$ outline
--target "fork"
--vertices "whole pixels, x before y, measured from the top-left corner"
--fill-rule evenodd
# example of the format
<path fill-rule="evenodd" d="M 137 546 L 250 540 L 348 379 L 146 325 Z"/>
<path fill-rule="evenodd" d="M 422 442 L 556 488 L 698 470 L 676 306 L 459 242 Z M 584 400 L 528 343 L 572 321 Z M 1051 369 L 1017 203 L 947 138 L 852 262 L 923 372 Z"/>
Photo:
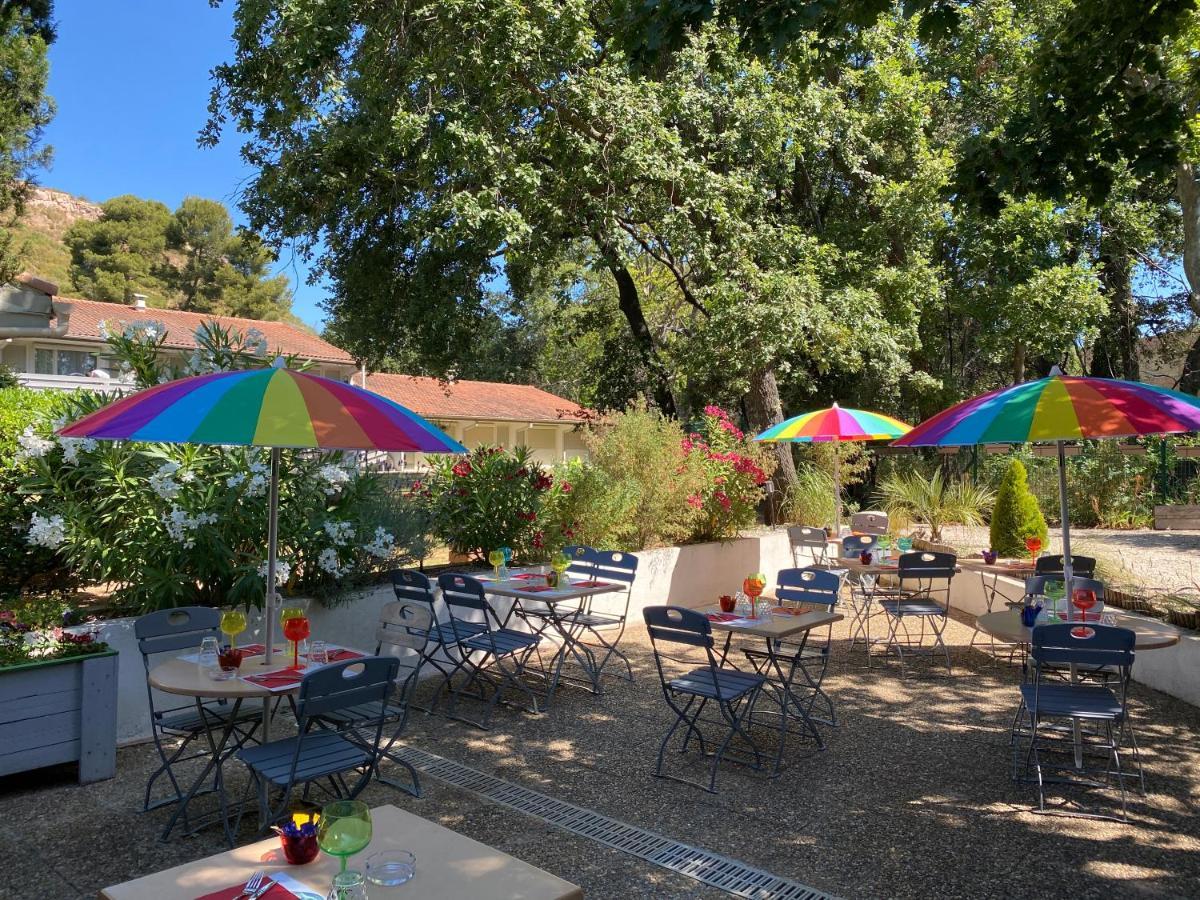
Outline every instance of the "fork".
<path fill-rule="evenodd" d="M 258 871 L 252 875 L 245 885 L 242 890 L 233 900 L 240 900 L 253 896 L 266 879 L 265 871 Z"/>

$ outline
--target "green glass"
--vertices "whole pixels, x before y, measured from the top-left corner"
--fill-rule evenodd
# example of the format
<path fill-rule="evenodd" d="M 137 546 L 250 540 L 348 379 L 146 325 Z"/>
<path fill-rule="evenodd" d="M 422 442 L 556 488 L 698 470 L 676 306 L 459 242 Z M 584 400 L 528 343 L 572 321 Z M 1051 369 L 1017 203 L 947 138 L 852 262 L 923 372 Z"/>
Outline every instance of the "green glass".
<path fill-rule="evenodd" d="M 488 555 L 488 561 L 493 567 L 494 575 L 498 581 L 500 578 L 500 568 L 506 563 L 504 551 L 498 549 L 492 549 Z"/>
<path fill-rule="evenodd" d="M 364 850 L 370 843 L 372 836 L 372 825 L 369 808 L 364 802 L 355 800 L 340 800 L 326 805 L 321 811 L 317 827 L 317 842 L 321 850 L 340 859 L 340 871 L 345 873 L 349 857 Z"/>
<path fill-rule="evenodd" d="M 560 551 L 552 558 L 550 565 L 558 576 L 557 581 L 559 585 L 563 584 L 563 576 L 566 571 L 571 565 L 571 560 L 564 552 Z"/>

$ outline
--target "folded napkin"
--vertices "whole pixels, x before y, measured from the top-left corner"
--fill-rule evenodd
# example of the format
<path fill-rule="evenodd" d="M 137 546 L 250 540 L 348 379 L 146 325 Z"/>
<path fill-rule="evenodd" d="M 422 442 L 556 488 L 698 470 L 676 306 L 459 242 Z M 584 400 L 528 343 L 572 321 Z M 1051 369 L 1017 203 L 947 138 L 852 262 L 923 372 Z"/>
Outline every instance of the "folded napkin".
<path fill-rule="evenodd" d="M 721 613 L 711 613 L 707 614 L 707 618 L 711 621 L 718 622 L 731 622 L 741 617 L 733 613 Z"/>
<path fill-rule="evenodd" d="M 547 585 L 530 585 L 521 588 L 520 591 L 528 593 L 537 593 L 557 590 Z"/>
<path fill-rule="evenodd" d="M 783 616 L 796 616 L 803 615 L 807 610 L 794 607 L 787 607 L 777 606 L 769 609 L 769 611 L 772 615 Z"/>
<path fill-rule="evenodd" d="M 573 582 L 572 586 L 577 587 L 590 588 L 595 587 L 606 586 L 610 583 L 597 580 L 590 580 L 588 581 L 583 581 Z"/>
<path fill-rule="evenodd" d="M 241 651 L 244 657 L 250 657 L 264 654 L 266 649 L 265 644 L 259 643 L 246 645 L 235 648 Z"/>
<path fill-rule="evenodd" d="M 512 576 L 513 580 L 527 580 L 544 579 L 546 575 L 535 573 L 523 573 Z"/>
<path fill-rule="evenodd" d="M 299 685 L 305 671 L 301 668 L 288 667 L 275 672 L 244 676 L 242 680 L 272 691 L 283 690 Z"/>
<path fill-rule="evenodd" d="M 232 900 L 242 895 L 245 882 L 237 885 L 201 896 L 196 900 Z M 297 895 L 287 888 L 275 881 L 269 889 L 258 900 L 298 900 Z"/>
<path fill-rule="evenodd" d="M 328 662 L 337 662 L 355 659 L 364 658 L 365 654 L 354 650 L 342 648 L 328 650 Z"/>

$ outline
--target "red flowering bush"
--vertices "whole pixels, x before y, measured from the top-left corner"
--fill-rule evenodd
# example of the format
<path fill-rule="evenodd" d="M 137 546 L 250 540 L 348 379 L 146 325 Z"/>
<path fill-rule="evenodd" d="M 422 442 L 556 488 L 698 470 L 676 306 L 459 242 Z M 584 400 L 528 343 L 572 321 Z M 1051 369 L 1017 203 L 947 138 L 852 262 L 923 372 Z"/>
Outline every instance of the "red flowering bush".
<path fill-rule="evenodd" d="M 773 463 L 761 447 L 748 439 L 723 409 L 712 405 L 705 407 L 701 431 L 687 434 L 679 444 L 686 461 L 685 467 L 702 471 L 701 488 L 688 496 L 687 503 L 696 511 L 697 517 L 692 536 L 692 540 L 717 540 L 730 538 L 755 521 L 757 506 L 764 496 L 763 488 L 773 470 Z"/>
<path fill-rule="evenodd" d="M 553 476 L 532 458 L 528 449 L 521 447 L 508 451 L 493 447 L 479 447 L 465 457 L 430 457 L 431 472 L 427 480 L 414 486 L 413 499 L 425 507 L 429 515 L 432 533 L 454 551 L 485 559 L 490 550 L 508 545 L 519 559 L 540 558 L 561 546 L 561 521 L 545 521 L 555 485 Z"/>

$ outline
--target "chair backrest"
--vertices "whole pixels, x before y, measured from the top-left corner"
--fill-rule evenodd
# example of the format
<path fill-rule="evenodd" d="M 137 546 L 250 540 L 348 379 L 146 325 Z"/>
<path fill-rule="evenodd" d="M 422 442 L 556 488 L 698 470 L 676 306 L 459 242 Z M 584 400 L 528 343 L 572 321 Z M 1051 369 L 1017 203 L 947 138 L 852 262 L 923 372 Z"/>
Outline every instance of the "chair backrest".
<path fill-rule="evenodd" d="M 678 645 L 684 648 L 698 648 L 705 652 L 710 672 L 715 673 L 720 667 L 714 654 L 714 643 L 710 622 L 704 613 L 678 606 L 648 606 L 643 608 L 643 615 L 654 654 L 656 666 L 664 692 L 668 692 L 669 676 L 662 664 L 663 658 L 673 658 L 668 649 L 660 645 Z"/>
<path fill-rule="evenodd" d="M 135 622 L 134 631 L 144 662 L 148 668 L 150 655 L 198 648 L 204 637 L 222 637 L 219 628 L 222 612 L 217 608 L 195 606 L 160 610 L 139 617 Z"/>
<path fill-rule="evenodd" d="M 788 538 L 793 548 L 802 547 L 825 549 L 828 544 L 828 537 L 823 529 L 808 526 L 796 525 L 787 527 Z"/>
<path fill-rule="evenodd" d="M 833 572 L 815 568 L 792 568 L 779 570 L 777 577 L 776 598 L 781 601 L 819 605 L 832 609 L 838 603 L 842 578 Z"/>
<path fill-rule="evenodd" d="M 1037 558 L 1035 565 L 1035 574 L 1040 575 L 1064 575 L 1064 557 L 1061 553 L 1053 555 L 1044 555 Z M 1072 554 L 1072 575 L 1090 578 L 1094 577 L 1096 565 L 1096 559 L 1091 557 Z"/>
<path fill-rule="evenodd" d="M 1136 635 L 1132 629 L 1095 624 L 1083 626 L 1071 623 L 1057 623 L 1037 626 L 1032 629 L 1031 656 L 1039 669 L 1043 665 L 1059 666 L 1076 664 L 1091 668 L 1110 666 L 1128 670 L 1133 664 Z"/>
<path fill-rule="evenodd" d="M 877 511 L 861 511 L 853 514 L 851 518 L 851 530 L 858 533 L 879 536 L 887 534 L 889 523 L 888 514 Z"/>
<path fill-rule="evenodd" d="M 630 585 L 634 582 L 639 563 L 639 557 L 625 551 L 593 550 L 591 556 L 593 567 L 592 573 L 596 579 L 608 582 L 616 582 Z"/>
<path fill-rule="evenodd" d="M 399 661 L 394 658 L 376 656 L 330 664 L 305 675 L 301 682 L 297 715 L 302 730 L 309 719 L 369 703 L 384 703 L 392 689 L 399 667 Z"/>
<path fill-rule="evenodd" d="M 399 667 L 403 670 L 403 676 L 399 678 L 400 698 L 406 702 L 425 659 L 432 631 L 437 625 L 433 606 L 432 591 L 430 587 L 428 601 L 421 599 L 399 599 L 386 604 L 382 609 L 376 634 L 377 642 L 376 655 L 396 659 Z"/>
<path fill-rule="evenodd" d="M 841 539 L 842 547 L 842 557 L 847 558 L 855 557 L 866 551 L 874 551 L 878 543 L 878 536 L 871 534 L 863 534 L 859 535 L 849 535 Z"/>
<path fill-rule="evenodd" d="M 956 573 L 957 559 L 956 554 L 931 551 L 913 551 L 901 555 L 898 562 L 898 576 L 901 580 L 910 579 L 935 580 L 952 579 Z"/>
<path fill-rule="evenodd" d="M 594 570 L 595 562 L 594 557 L 596 553 L 595 549 L 586 545 L 568 545 L 563 548 L 563 553 L 571 559 L 571 564 L 566 571 L 567 575 L 588 579 L 594 578 L 595 574 Z"/>
<path fill-rule="evenodd" d="M 443 573 L 438 578 L 438 585 L 450 616 L 450 623 L 457 640 L 461 641 L 476 636 L 479 632 L 478 625 L 482 623 L 488 631 L 502 627 L 499 619 L 488 601 L 482 583 L 473 577 L 455 573 Z M 473 629 L 462 627 L 466 624 L 476 625 Z"/>

